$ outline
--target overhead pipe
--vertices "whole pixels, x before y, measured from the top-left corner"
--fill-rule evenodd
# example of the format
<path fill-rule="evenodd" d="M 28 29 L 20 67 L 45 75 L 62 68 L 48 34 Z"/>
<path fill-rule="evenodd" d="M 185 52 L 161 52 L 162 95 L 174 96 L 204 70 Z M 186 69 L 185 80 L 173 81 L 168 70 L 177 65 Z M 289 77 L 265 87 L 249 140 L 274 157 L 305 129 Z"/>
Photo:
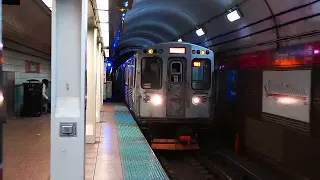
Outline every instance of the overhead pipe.
<path fill-rule="evenodd" d="M 226 33 L 215 36 L 208 39 L 199 43 L 195 43 L 198 45 L 204 44 L 206 42 L 211 41 L 218 38 L 229 35 L 230 34 L 237 32 L 244 29 L 258 24 L 268 20 L 272 18 L 273 18 L 272 14 L 271 16 L 265 18 L 249 24 L 238 29 L 230 31 Z M 274 14 L 274 17 L 276 17 L 292 12 L 308 6 L 309 6 L 318 2 L 320 2 L 320 0 L 315 0 L 315 1 L 299 6 L 286 10 L 276 14 Z"/>
<path fill-rule="evenodd" d="M 231 51 L 237 51 L 243 49 L 247 49 L 259 46 L 271 45 L 269 44 L 284 42 L 299 39 L 305 38 L 312 37 L 320 35 L 320 30 L 315 30 L 317 31 L 313 31 L 305 33 L 299 34 L 292 36 L 281 37 L 281 38 L 273 40 L 261 42 L 259 43 L 247 45 L 239 47 L 236 48 L 223 51 L 217 53 L 218 56 L 222 56 L 220 55 L 223 54 L 227 53 Z"/>
<path fill-rule="evenodd" d="M 316 17 L 320 15 L 320 13 L 318 13 L 308 16 L 304 17 L 291 21 L 281 24 L 268 28 L 267 28 L 263 30 L 258 31 L 247 35 L 236 38 L 226 41 L 219 43 L 218 43 L 211 45 L 205 47 L 209 48 L 215 46 L 216 46 L 228 43 L 242 39 L 255 35 L 260 34 L 264 32 L 269 31 L 276 28 L 280 28 L 291 24 L 312 18 Z"/>
<path fill-rule="evenodd" d="M 271 15 L 272 20 L 273 19 L 275 27 L 276 26 L 278 25 L 276 20 L 276 16 L 274 14 L 270 5 L 267 0 L 263 0 L 267 6 Z M 279 39 L 280 38 L 279 29 L 278 28 L 274 29 L 276 30 L 276 39 Z M 277 41 L 277 48 L 281 47 L 280 46 L 280 45 Z"/>

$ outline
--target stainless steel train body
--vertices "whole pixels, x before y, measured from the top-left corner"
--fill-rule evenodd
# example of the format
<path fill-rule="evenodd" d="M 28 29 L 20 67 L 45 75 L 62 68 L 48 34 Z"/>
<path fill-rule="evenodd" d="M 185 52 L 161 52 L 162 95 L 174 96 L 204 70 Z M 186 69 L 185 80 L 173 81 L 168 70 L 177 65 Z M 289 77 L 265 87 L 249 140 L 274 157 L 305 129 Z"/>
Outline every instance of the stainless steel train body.
<path fill-rule="evenodd" d="M 183 124 L 201 124 L 205 125 L 210 123 L 212 108 L 211 93 L 212 85 L 211 80 L 214 69 L 214 52 L 208 49 L 197 45 L 187 43 L 171 42 L 159 44 L 149 48 L 141 50 L 136 54 L 125 62 L 120 68 L 125 68 L 124 73 L 125 83 L 124 87 L 125 91 L 125 100 L 137 121 L 141 126 L 149 128 L 151 124 L 157 127 L 164 125 Z"/>

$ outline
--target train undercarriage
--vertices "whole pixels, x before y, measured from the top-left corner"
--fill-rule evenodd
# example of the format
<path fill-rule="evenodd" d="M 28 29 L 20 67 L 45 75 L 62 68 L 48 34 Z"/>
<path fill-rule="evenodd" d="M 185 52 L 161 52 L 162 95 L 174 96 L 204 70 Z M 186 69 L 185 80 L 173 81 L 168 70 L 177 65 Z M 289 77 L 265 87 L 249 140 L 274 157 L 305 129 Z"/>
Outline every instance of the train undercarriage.
<path fill-rule="evenodd" d="M 174 119 L 167 120 L 159 119 L 142 119 L 137 121 L 140 128 L 144 134 L 152 149 L 167 150 L 195 150 L 199 149 L 199 139 L 207 133 L 211 122 L 207 119 L 192 119 L 188 120 Z"/>

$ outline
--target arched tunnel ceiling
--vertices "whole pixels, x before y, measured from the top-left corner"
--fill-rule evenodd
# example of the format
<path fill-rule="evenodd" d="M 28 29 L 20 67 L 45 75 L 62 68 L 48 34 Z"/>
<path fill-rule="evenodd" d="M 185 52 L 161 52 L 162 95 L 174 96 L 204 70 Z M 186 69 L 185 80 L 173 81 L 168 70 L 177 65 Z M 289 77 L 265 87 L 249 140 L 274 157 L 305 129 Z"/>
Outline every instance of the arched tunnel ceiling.
<path fill-rule="evenodd" d="M 162 42 L 172 41 L 182 37 L 184 41 L 204 46 L 210 48 L 217 53 L 227 52 L 227 53 L 255 51 L 270 48 L 274 48 L 290 44 L 296 44 L 295 37 L 306 36 L 312 36 L 313 39 L 319 39 L 320 21 L 320 0 L 292 0 L 288 1 L 270 0 L 198 0 L 194 1 L 178 0 L 134 0 L 133 8 L 127 11 L 125 18 L 125 29 L 119 40 L 119 44 L 116 51 L 118 53 L 127 48 L 134 46 L 141 46 L 145 47 Z M 226 17 L 228 10 L 237 6 L 244 16 L 240 19 L 231 23 Z M 206 34 L 200 37 L 196 35 L 195 30 L 201 26 Z M 304 41 L 310 41 L 307 37 Z M 294 39 L 290 41 L 286 40 Z"/>

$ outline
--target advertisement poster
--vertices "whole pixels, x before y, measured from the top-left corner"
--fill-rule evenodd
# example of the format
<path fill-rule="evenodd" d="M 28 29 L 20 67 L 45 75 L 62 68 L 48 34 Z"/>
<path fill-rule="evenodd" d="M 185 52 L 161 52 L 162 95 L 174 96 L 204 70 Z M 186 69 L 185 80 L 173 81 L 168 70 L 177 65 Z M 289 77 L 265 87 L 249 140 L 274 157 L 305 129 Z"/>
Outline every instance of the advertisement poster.
<path fill-rule="evenodd" d="M 310 104 L 311 76 L 311 70 L 292 70 L 288 71 L 263 71 L 263 87 L 262 112 L 268 113 L 284 117 L 309 123 Z"/>

